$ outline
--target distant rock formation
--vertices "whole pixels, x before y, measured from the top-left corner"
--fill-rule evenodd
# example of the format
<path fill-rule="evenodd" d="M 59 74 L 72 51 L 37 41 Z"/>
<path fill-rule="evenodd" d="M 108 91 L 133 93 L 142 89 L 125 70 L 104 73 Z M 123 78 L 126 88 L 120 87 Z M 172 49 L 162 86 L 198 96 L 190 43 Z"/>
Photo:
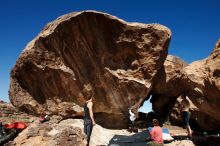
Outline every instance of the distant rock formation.
<path fill-rule="evenodd" d="M 0 122 L 4 123 L 2 124 L 7 124 L 13 122 L 23 122 L 27 124 L 28 126 L 28 124 L 33 122 L 36 118 L 36 117 L 28 115 L 29 114 L 20 111 L 13 106 L 9 103 L 4 102 L 0 102 Z"/>
<path fill-rule="evenodd" d="M 72 13 L 60 17 L 47 25 L 41 33 L 33 40 L 24 49 L 11 72 L 10 97 L 11 103 L 21 110 L 33 114 L 56 114 L 64 116 L 79 116 L 82 111 L 82 106 L 85 101 L 84 99 L 87 94 L 95 93 L 95 110 L 97 122 L 107 127 L 125 127 L 129 121 L 128 108 L 131 107 L 137 111 L 140 105 L 145 99 L 152 86 L 152 81 L 160 68 L 162 67 L 167 55 L 169 42 L 171 37 L 171 33 L 169 29 L 159 24 L 128 23 L 122 20 L 108 14 L 92 11 L 82 11 L 84 12 Z M 113 125 L 110 121 L 115 121 Z"/>

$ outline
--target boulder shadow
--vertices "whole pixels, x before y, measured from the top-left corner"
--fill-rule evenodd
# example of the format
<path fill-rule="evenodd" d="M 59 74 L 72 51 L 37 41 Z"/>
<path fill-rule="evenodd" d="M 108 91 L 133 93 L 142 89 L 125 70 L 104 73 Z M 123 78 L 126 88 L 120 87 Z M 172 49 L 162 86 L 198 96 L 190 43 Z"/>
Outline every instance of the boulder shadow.
<path fill-rule="evenodd" d="M 147 130 L 146 130 L 142 132 L 141 132 L 131 135 L 128 136 L 124 135 L 114 135 L 114 137 L 109 141 L 109 145 L 107 146 L 138 146 L 136 145 L 141 146 L 147 146 L 147 141 L 151 140 L 150 139 L 150 135 L 149 135 Z"/>

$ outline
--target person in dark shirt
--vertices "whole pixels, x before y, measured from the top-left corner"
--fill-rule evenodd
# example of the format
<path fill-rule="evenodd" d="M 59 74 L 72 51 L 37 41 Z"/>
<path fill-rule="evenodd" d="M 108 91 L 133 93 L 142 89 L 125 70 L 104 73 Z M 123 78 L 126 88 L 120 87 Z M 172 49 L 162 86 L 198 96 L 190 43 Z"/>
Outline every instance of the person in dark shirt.
<path fill-rule="evenodd" d="M 94 121 L 93 107 L 93 103 L 94 97 L 92 94 L 87 98 L 89 99 L 85 102 L 84 107 L 84 131 L 87 137 L 87 146 L 89 146 L 90 139 L 92 132 L 93 126 L 97 125 L 96 124 L 95 119 Z"/>

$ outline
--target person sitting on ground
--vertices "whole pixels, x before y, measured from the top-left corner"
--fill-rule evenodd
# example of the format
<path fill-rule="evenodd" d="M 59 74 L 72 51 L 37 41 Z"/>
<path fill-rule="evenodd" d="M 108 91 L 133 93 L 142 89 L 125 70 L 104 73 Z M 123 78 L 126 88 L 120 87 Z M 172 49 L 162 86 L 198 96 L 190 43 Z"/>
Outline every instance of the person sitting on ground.
<path fill-rule="evenodd" d="M 162 146 L 164 145 L 163 138 L 163 134 L 162 129 L 159 125 L 159 121 L 157 119 L 153 119 L 152 122 L 153 127 L 150 132 L 150 136 L 152 141 L 148 142 L 147 141 L 147 146 Z"/>

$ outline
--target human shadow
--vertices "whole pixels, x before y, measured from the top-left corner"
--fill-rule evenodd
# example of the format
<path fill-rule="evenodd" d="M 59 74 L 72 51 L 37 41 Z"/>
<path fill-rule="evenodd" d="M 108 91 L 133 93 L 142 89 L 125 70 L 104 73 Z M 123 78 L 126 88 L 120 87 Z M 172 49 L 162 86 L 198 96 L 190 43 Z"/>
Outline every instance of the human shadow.
<path fill-rule="evenodd" d="M 151 140 L 150 139 L 150 136 L 147 130 L 145 130 L 145 131 L 134 134 L 129 136 L 123 135 L 114 135 L 114 137 L 109 141 L 109 145 L 107 146 L 138 146 L 136 145 L 141 146 L 145 146 L 147 145 L 147 141 Z"/>
<path fill-rule="evenodd" d="M 178 135 L 180 136 L 174 136 L 172 137 L 176 140 L 190 140 L 197 146 L 220 146 L 220 137 L 217 135 L 193 135 L 190 139 L 188 136 L 184 136 Z"/>
<path fill-rule="evenodd" d="M 220 146 L 220 137 L 216 135 L 208 135 L 206 136 L 196 136 L 192 137 L 192 139 L 193 143 L 197 146 Z"/>

